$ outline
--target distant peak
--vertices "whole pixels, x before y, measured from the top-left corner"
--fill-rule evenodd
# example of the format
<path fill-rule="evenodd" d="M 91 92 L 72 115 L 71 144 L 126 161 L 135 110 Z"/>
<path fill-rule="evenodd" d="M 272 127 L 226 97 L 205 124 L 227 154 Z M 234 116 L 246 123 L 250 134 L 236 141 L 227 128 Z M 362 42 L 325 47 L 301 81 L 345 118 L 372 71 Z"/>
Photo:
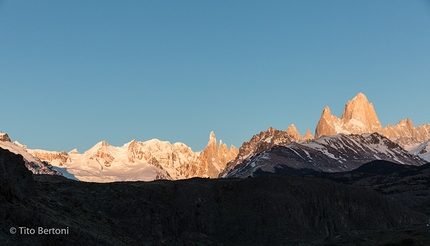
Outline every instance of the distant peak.
<path fill-rule="evenodd" d="M 331 112 L 329 106 L 326 106 L 323 110 L 322 115 L 331 115 Z"/>
<path fill-rule="evenodd" d="M 355 99 L 363 99 L 367 101 L 367 97 L 365 96 L 366 95 L 360 92 L 354 97 L 353 101 Z"/>
<path fill-rule="evenodd" d="M 269 132 L 274 132 L 276 129 L 272 127 L 269 127 L 267 131 L 267 132 L 271 133 Z"/>
<path fill-rule="evenodd" d="M 107 147 L 111 145 L 110 144 L 104 140 L 100 142 L 99 141 L 99 145 L 103 147 Z"/>
<path fill-rule="evenodd" d="M 69 150 L 69 154 L 79 154 L 79 152 L 76 148 L 70 151 Z"/>
<path fill-rule="evenodd" d="M 286 130 L 287 133 L 291 136 L 298 140 L 300 140 L 302 138 L 295 125 L 293 124 L 291 124 Z"/>
<path fill-rule="evenodd" d="M 305 136 L 302 138 L 305 140 L 310 140 L 314 139 L 314 138 L 311 133 L 310 129 L 309 128 L 306 132 Z"/>
<path fill-rule="evenodd" d="M 210 140 L 216 140 L 216 137 L 213 131 L 211 131 L 210 136 Z"/>
<path fill-rule="evenodd" d="M 0 141 L 11 142 L 11 140 L 8 135 L 7 133 L 0 132 Z"/>
<path fill-rule="evenodd" d="M 287 130 L 288 132 L 288 129 L 297 129 L 295 125 L 294 124 L 290 124 L 292 125 L 288 126 Z"/>
<path fill-rule="evenodd" d="M 370 133 L 381 130 L 382 128 L 373 106 L 368 100 L 366 96 L 363 93 L 359 92 L 355 97 L 346 103 L 344 110 L 340 119 L 332 115 L 328 106 L 325 107 L 316 128 L 315 135 L 316 139 L 324 135 L 334 135 L 338 133 L 352 133 L 357 134 L 366 133 Z"/>

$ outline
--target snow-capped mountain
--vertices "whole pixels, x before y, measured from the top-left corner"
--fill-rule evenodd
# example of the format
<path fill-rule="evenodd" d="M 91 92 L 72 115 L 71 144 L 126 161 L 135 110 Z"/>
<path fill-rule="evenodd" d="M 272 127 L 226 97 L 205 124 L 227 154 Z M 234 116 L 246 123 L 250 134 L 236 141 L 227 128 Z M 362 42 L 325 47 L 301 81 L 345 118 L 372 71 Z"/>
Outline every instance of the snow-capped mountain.
<path fill-rule="evenodd" d="M 269 127 L 267 131 L 263 131 L 258 134 L 254 135 L 249 141 L 243 143 L 239 150 L 238 154 L 233 160 L 229 162 L 221 173 L 219 177 L 224 177 L 239 164 L 250 158 L 255 155 L 272 147 L 278 145 L 285 145 L 294 141 L 299 141 L 293 136 L 295 135 L 296 137 L 300 136 L 296 129 L 297 134 L 291 134 L 296 127 L 289 128 L 289 132 L 279 130 Z"/>
<path fill-rule="evenodd" d="M 13 143 L 7 134 L 0 132 L 0 148 L 6 149 L 15 154 L 22 155 L 26 166 L 34 174 L 43 174 L 58 175 L 62 175 L 62 173 L 56 170 L 49 164 L 40 160 L 40 159 L 35 157 L 27 151 L 25 146 L 20 144 L 17 142 Z"/>
<path fill-rule="evenodd" d="M 332 115 L 328 106 L 325 107 L 315 130 L 315 138 L 326 136 L 335 135 L 339 133 L 350 134 L 357 134 L 377 132 L 396 142 L 406 148 L 409 146 L 415 146 L 429 139 L 430 139 L 430 124 L 419 125 L 416 129 L 410 119 L 401 120 L 398 124 L 393 126 L 389 125 L 383 128 L 376 114 L 374 107 L 363 93 L 358 93 L 353 99 L 347 102 L 343 112 L 341 118 Z"/>
<path fill-rule="evenodd" d="M 302 137 L 294 125 L 290 125 L 285 131 L 277 130 L 271 127 L 253 136 L 248 142 L 244 142 L 238 151 L 233 145 L 230 149 L 223 142 L 217 143 L 214 132 L 210 132 L 209 141 L 204 151 L 195 152 L 183 143 L 171 143 L 155 139 L 144 142 L 134 140 L 119 147 L 113 146 L 103 140 L 82 154 L 75 150 L 68 152 L 60 152 L 40 150 L 31 150 L 16 142 L 12 143 L 7 134 L 0 133 L 0 147 L 6 148 L 23 155 L 29 169 L 36 173 L 63 174 L 67 177 L 80 180 L 102 182 L 130 180 L 179 179 L 195 177 L 228 177 L 232 171 L 238 172 L 252 162 L 254 170 L 266 170 L 256 165 L 265 166 L 271 170 L 275 168 L 271 160 L 264 164 L 268 153 L 276 150 L 278 157 L 273 160 L 279 159 L 288 164 L 282 167 L 303 168 L 331 171 L 340 171 L 349 170 L 358 166 L 367 161 L 381 159 L 401 163 L 417 165 L 424 160 L 430 161 L 429 147 L 430 131 L 430 124 L 419 125 L 416 129 L 410 119 L 402 120 L 396 125 L 383 128 L 372 105 L 364 94 L 358 93 L 355 97 L 347 102 L 341 118 L 332 115 L 328 106 L 323 111 L 315 130 L 315 139 L 309 130 Z M 397 145 L 402 150 L 397 153 L 381 153 L 366 139 L 370 137 L 391 146 Z M 362 149 L 361 150 L 345 152 L 340 152 L 336 148 L 340 140 L 346 147 Z M 301 152 L 310 157 L 304 162 L 293 155 Z M 331 148 L 338 154 L 333 157 L 327 154 Z M 350 134 L 367 134 L 358 139 L 356 135 L 346 136 Z M 409 151 L 410 157 L 403 153 L 405 149 Z M 376 138 L 373 133 L 379 133 Z M 359 143 L 356 147 L 354 141 Z M 324 146 L 319 148 L 315 145 Z M 325 145 L 321 141 L 326 141 Z"/>
<path fill-rule="evenodd" d="M 315 140 L 307 142 L 292 142 L 288 144 L 279 146 L 275 146 L 269 149 L 248 157 L 227 173 L 223 173 L 221 177 L 247 177 L 267 173 L 302 172 L 304 173 L 312 171 L 337 172 L 353 170 L 363 164 L 375 160 L 385 160 L 400 164 L 415 165 L 423 165 L 426 161 L 408 152 L 396 143 L 385 137 L 377 133 L 371 134 L 352 135 L 340 134 L 332 136 L 325 136 Z"/>
<path fill-rule="evenodd" d="M 429 162 L 430 162 L 430 140 L 428 140 L 408 150 L 411 153 L 417 155 L 421 158 Z"/>
<path fill-rule="evenodd" d="M 159 179 L 170 179 L 174 180 L 195 177 L 217 177 L 224 168 L 227 162 L 235 158 L 237 154 L 238 150 L 233 146 L 229 149 L 221 140 L 218 146 L 215 135 L 212 131 L 205 151 L 195 152 L 189 147 L 182 143 L 176 143 L 172 144 L 167 141 L 161 141 L 157 139 L 141 142 L 134 140 L 119 147 L 111 145 L 104 141 L 99 142 L 90 149 L 81 154 L 76 150 L 70 151 L 69 153 L 38 150 L 28 150 L 28 152 L 40 159 L 50 163 L 63 173 L 66 177 L 83 181 L 100 182 L 127 181 L 135 181 L 139 180 L 148 181 Z"/>

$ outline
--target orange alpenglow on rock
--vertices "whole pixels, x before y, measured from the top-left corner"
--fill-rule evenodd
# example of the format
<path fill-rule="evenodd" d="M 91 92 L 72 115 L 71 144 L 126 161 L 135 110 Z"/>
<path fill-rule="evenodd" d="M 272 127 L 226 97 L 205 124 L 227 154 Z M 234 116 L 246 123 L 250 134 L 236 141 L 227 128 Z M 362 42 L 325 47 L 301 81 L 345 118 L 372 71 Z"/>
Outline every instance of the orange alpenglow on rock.
<path fill-rule="evenodd" d="M 396 139 L 399 144 L 404 145 L 413 142 L 420 142 L 425 141 L 430 138 L 430 124 L 420 125 L 416 129 L 410 119 L 402 120 L 397 124 L 393 126 L 389 125 L 383 128 L 378 118 L 372 103 L 369 102 L 366 96 L 362 93 L 358 93 L 353 99 L 348 101 L 346 104 L 341 119 L 330 113 L 330 109 L 327 105 L 323 111 L 315 131 L 315 139 L 325 135 L 335 135 L 339 133 L 352 134 L 372 133 L 376 132 L 387 137 L 387 138 Z"/>

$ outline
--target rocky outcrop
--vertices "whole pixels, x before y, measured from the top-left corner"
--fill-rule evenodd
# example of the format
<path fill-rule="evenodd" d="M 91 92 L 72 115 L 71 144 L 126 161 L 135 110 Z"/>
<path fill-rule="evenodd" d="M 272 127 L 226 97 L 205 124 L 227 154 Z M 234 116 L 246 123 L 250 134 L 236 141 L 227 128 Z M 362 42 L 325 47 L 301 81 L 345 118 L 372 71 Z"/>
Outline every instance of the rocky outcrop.
<path fill-rule="evenodd" d="M 312 135 L 310 130 L 308 129 L 306 132 L 306 133 L 303 138 L 303 140 L 308 141 L 309 140 L 313 140 L 314 138 Z"/>
<path fill-rule="evenodd" d="M 141 142 L 133 141 L 129 144 L 128 151 L 128 160 L 133 163 L 139 160 L 152 160 L 151 163 L 158 163 L 158 166 L 161 167 L 167 171 L 173 179 L 179 179 L 195 177 L 217 177 L 224 168 L 227 163 L 235 158 L 238 152 L 238 150 L 232 145 L 230 149 L 221 140 L 218 146 L 214 132 L 210 132 L 210 138 L 206 147 L 203 152 L 193 152 L 191 148 L 182 143 L 174 143 L 173 145 L 168 142 L 154 139 L 146 142 Z"/>
<path fill-rule="evenodd" d="M 416 129 L 409 118 L 402 120 L 397 124 L 393 126 L 389 125 L 383 128 L 377 116 L 373 105 L 369 102 L 364 94 L 358 93 L 356 97 L 346 103 L 341 119 L 333 115 L 332 115 L 328 106 L 324 108 L 324 109 L 315 130 L 315 138 L 326 136 L 335 135 L 339 133 L 352 134 L 372 133 L 377 132 L 396 142 L 403 147 L 416 145 L 430 139 L 430 124 L 420 125 Z"/>
<path fill-rule="evenodd" d="M 369 102 L 366 96 L 362 93 L 358 93 L 356 97 L 351 100 L 347 102 L 341 118 L 345 128 L 350 132 L 354 134 L 369 133 L 376 132 L 382 128 L 381 124 L 376 114 L 373 104 Z"/>
<path fill-rule="evenodd" d="M 226 144 L 221 141 L 218 147 L 217 142 L 214 132 L 210 132 L 210 139 L 204 151 L 202 152 L 200 160 L 202 166 L 204 167 L 203 172 L 197 176 L 201 177 L 207 176 L 213 178 L 219 177 L 218 176 L 225 167 L 229 161 L 233 160 L 237 155 L 239 151 L 233 145 L 229 150 Z"/>
<path fill-rule="evenodd" d="M 323 111 L 315 131 L 315 138 L 318 138 L 325 135 L 334 135 L 340 132 L 338 131 L 343 129 L 337 127 L 341 125 L 341 119 L 340 119 L 335 116 L 331 114 L 330 107 L 326 106 Z"/>
<path fill-rule="evenodd" d="M 59 152 L 53 151 L 40 150 L 36 149 L 37 150 L 27 149 L 27 152 L 39 159 L 45 161 L 49 163 L 56 162 L 58 162 L 58 165 L 62 166 L 65 163 L 70 160 L 69 155 L 67 152 L 63 151 Z"/>
<path fill-rule="evenodd" d="M 8 135 L 8 134 L 1 132 L 0 133 L 0 141 L 12 142 L 11 141 L 11 140 Z"/>
<path fill-rule="evenodd" d="M 346 103 L 341 119 L 331 114 L 328 106 L 324 109 L 315 131 L 315 139 L 325 135 L 327 136 L 339 133 L 355 134 L 379 132 L 382 128 L 381 123 L 380 123 L 372 104 L 368 102 L 367 98 L 363 93 L 358 93 L 356 97 Z"/>
<path fill-rule="evenodd" d="M 292 137 L 297 140 L 301 140 L 302 138 L 302 137 L 298 131 L 295 125 L 293 124 L 292 124 L 286 129 L 286 133 L 290 135 Z"/>
<path fill-rule="evenodd" d="M 298 140 L 285 131 L 278 130 L 274 128 L 269 127 L 267 131 L 263 131 L 258 134 L 254 135 L 248 142 L 244 142 L 240 148 L 238 153 L 235 159 L 229 162 L 219 176 L 220 177 L 224 177 L 234 168 L 245 160 L 250 158 L 255 155 L 276 145 L 285 145 Z"/>
<path fill-rule="evenodd" d="M 301 135 L 294 124 L 291 124 L 291 125 L 287 127 L 286 132 L 288 134 L 295 140 L 293 141 L 310 140 L 314 138 L 311 133 L 309 129 L 305 132 L 307 133 L 302 137 Z"/>
<path fill-rule="evenodd" d="M 394 125 L 395 126 L 388 125 L 378 132 L 389 138 L 394 140 L 404 147 L 416 145 L 430 139 L 430 124 L 419 125 L 416 129 L 411 119 L 408 118 L 404 120 L 400 120 L 398 124 Z"/>

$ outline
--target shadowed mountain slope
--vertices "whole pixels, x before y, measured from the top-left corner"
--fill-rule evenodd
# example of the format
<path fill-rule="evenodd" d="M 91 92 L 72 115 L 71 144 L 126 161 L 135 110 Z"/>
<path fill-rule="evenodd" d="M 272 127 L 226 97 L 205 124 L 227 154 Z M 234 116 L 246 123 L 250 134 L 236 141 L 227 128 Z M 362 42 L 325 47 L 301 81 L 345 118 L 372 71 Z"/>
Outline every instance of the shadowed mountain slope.
<path fill-rule="evenodd" d="M 7 199 L 8 193 L 3 190 L 0 196 L 1 225 L 0 238 L 3 245 L 75 245 L 79 244 L 92 245 L 291 245 L 328 238 L 334 238 L 338 235 L 349 235 L 371 231 L 390 230 L 401 227 L 424 223 L 423 215 L 414 211 L 367 188 L 340 184 L 329 180 L 285 175 L 243 179 L 204 179 L 198 178 L 176 181 L 130 182 L 120 182 L 104 184 L 80 182 L 47 175 L 35 175 L 35 181 L 8 169 L 18 167 L 25 169 L 23 160 L 6 151 L 0 151 L 1 168 L 12 175 L 10 180 L 2 176 L 3 185 L 8 185 L 9 189 L 21 189 L 27 193 L 18 199 Z M 69 235 L 10 235 L 9 230 L 11 226 L 33 228 L 69 228 Z"/>

